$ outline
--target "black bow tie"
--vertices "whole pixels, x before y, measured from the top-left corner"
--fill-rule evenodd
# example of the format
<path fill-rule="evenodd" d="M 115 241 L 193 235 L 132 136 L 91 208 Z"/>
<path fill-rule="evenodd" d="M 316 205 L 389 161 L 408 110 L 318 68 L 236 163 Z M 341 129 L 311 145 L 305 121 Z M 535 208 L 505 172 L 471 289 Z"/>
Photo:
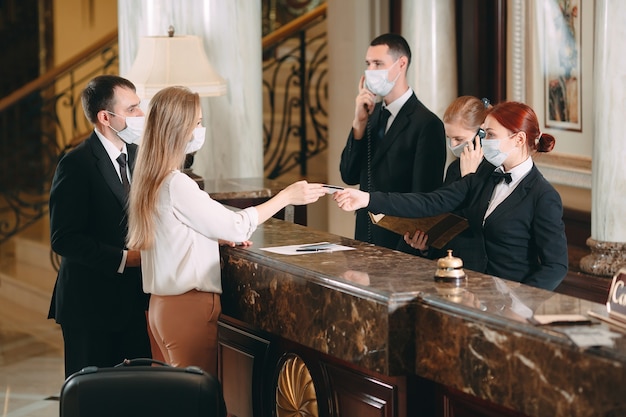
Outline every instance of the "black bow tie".
<path fill-rule="evenodd" d="M 508 184 L 512 182 L 512 178 L 510 173 L 505 173 L 498 171 L 494 171 L 491 175 L 492 178 L 495 183 L 498 184 L 503 180 Z"/>

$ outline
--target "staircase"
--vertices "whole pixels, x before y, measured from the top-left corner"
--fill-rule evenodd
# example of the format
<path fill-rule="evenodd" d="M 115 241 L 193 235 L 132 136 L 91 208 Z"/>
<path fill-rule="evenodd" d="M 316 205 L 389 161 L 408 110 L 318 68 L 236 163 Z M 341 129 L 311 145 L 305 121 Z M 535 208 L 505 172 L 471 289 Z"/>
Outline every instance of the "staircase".
<path fill-rule="evenodd" d="M 50 300 L 56 278 L 56 274 L 50 259 L 50 251 L 48 219 L 44 218 L 21 233 L 0 245 L 0 323 L 3 327 L 0 332 L 0 366 L 8 361 L 14 362 L 20 359 L 43 354 L 51 350 L 62 350 L 62 338 L 60 328 L 54 321 L 47 319 Z"/>
<path fill-rule="evenodd" d="M 283 179 L 283 175 L 288 173 L 310 178 L 309 160 L 324 152 L 328 147 L 327 136 L 327 67 L 326 12 L 327 8 L 325 4 L 295 19 L 262 38 L 263 58 L 263 83 L 262 87 L 264 119 L 263 126 L 264 130 L 263 147 L 265 177 L 272 179 Z"/>
<path fill-rule="evenodd" d="M 283 170 L 276 179 L 286 184 L 304 178 L 311 182 L 327 182 L 327 168 L 328 150 L 326 141 L 321 142 L 316 133 L 320 128 L 320 124 L 325 129 L 328 123 L 328 118 L 326 114 L 319 114 L 314 119 L 307 116 L 304 123 L 307 141 L 311 143 L 316 143 L 314 151 L 309 151 L 306 160 L 306 174 L 302 175 L 300 166 L 296 163 L 291 165 L 286 155 L 298 155 L 302 147 L 297 136 L 291 134 L 282 147 L 286 165 L 290 165 L 290 169 Z M 286 68 L 276 74 L 273 91 L 276 100 L 273 107 L 268 102 L 268 92 L 264 90 L 263 101 L 263 121 L 265 129 L 272 129 L 276 132 L 283 131 L 295 132 L 294 125 L 298 125 L 300 121 L 294 120 L 296 111 L 288 109 L 294 104 L 284 97 L 292 97 L 294 93 L 289 79 L 293 74 Z M 283 57 L 289 54 L 292 50 L 297 50 L 299 41 L 296 37 L 288 39 L 276 49 L 276 55 Z M 320 97 L 319 85 L 309 84 L 307 91 L 309 97 Z M 325 35 L 325 22 L 313 28 L 311 36 Z M 315 71 L 319 74 L 327 74 L 327 61 L 317 64 Z M 323 96 L 320 105 L 327 109 L 327 98 Z M 264 73 L 264 81 L 267 83 L 272 74 Z M 272 166 L 266 166 L 265 174 L 268 175 L 272 171 Z M 307 54 L 306 63 L 310 64 L 312 58 Z M 266 162 L 271 152 L 265 151 Z M 280 135 L 276 134 L 272 136 L 273 141 Z M 288 126 L 291 119 L 291 127 Z"/>

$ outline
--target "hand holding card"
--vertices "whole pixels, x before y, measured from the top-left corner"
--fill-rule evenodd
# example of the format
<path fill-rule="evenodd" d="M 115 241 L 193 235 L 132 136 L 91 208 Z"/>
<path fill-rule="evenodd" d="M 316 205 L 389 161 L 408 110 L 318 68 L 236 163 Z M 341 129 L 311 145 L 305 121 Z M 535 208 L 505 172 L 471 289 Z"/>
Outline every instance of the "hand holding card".
<path fill-rule="evenodd" d="M 337 191 L 342 190 L 345 188 L 333 185 L 323 184 L 323 188 L 324 188 L 327 194 L 332 194 L 336 192 Z"/>

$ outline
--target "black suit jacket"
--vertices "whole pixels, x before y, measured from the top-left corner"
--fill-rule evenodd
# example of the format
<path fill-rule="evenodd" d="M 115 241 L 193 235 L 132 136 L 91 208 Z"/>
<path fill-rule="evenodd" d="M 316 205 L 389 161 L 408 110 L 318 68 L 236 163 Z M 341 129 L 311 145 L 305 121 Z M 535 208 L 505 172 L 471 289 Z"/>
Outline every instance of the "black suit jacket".
<path fill-rule="evenodd" d="M 126 212 L 127 198 L 115 168 L 102 144 L 94 132 L 90 137 L 61 159 L 55 172 L 50 194 L 50 224 L 52 249 L 62 257 L 61 263 L 50 308 L 49 318 L 53 318 L 62 325 L 87 325 L 110 330 L 118 329 L 141 320 L 147 305 L 147 296 L 142 290 L 140 268 L 126 268 L 123 274 L 117 273 L 122 257 L 127 229 L 127 219 Z M 128 155 L 128 166 L 132 173 L 135 160 L 137 145 L 127 145 Z"/>
<path fill-rule="evenodd" d="M 562 203 L 559 194 L 545 179 L 534 165 L 531 170 L 510 195 L 483 221 L 493 187 L 491 178 L 470 174 L 459 180 L 432 193 L 396 194 L 372 193 L 368 209 L 373 212 L 408 217 L 431 216 L 455 210 L 468 219 L 471 230 L 478 237 L 482 238 L 482 245 L 477 245 L 472 261 L 475 270 L 534 286 L 551 290 L 557 287 L 567 273 L 568 258 L 566 237 L 562 217 Z"/>
<path fill-rule="evenodd" d="M 372 154 L 368 157 L 368 141 L 374 139 L 382 103 L 378 103 L 369 119 L 365 137 L 360 140 L 355 140 L 351 131 L 341 157 L 340 168 L 342 179 L 346 184 L 353 185 L 359 184 L 361 190 L 368 191 L 368 183 L 373 191 L 396 192 L 428 192 L 436 189 L 442 185 L 446 155 L 445 134 L 442 121 L 421 103 L 414 93 L 401 108 L 380 144 L 372 143 Z M 394 249 L 399 248 L 403 250 L 410 249 L 399 235 L 377 226 L 372 225 L 366 210 L 357 210 L 356 218 L 355 239 Z M 371 161 L 371 185 L 368 179 L 368 159 Z M 368 226 L 371 231 L 371 239 L 368 238 Z"/>

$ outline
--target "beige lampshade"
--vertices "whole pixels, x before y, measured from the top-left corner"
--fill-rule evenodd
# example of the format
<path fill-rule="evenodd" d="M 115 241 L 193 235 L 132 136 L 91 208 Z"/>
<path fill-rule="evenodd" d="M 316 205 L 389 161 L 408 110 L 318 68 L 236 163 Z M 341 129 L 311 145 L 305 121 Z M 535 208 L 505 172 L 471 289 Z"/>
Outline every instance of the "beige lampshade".
<path fill-rule="evenodd" d="M 197 36 L 160 36 L 140 37 L 137 56 L 126 77 L 135 84 L 139 97 L 147 99 L 152 97 L 160 90 L 165 87 L 176 85 L 186 86 L 201 96 L 218 96 L 226 94 L 226 82 L 211 66 L 205 53 L 201 38 Z"/>

